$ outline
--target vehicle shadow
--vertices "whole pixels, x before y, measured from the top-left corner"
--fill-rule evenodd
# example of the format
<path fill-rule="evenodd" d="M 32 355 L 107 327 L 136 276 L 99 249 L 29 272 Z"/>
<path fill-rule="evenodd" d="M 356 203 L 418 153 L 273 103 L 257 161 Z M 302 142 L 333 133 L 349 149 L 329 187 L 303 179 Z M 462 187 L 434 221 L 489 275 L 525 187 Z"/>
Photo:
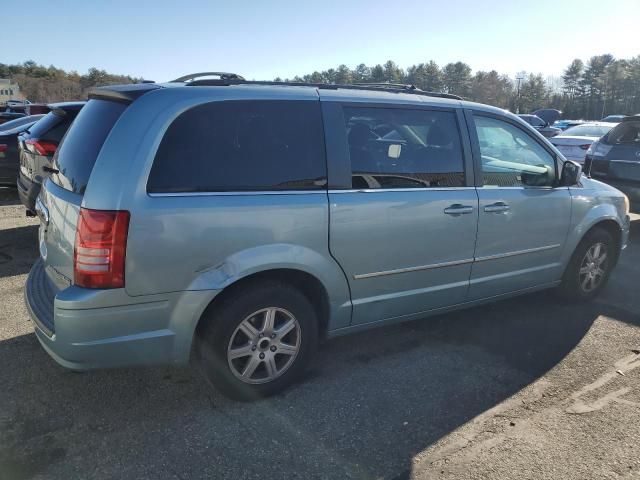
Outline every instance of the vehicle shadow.
<path fill-rule="evenodd" d="M 0 278 L 27 273 L 38 257 L 37 245 L 38 245 L 38 225 L 29 225 L 20 227 L 5 229 L 0 229 Z"/>
<path fill-rule="evenodd" d="M 577 344 L 600 314 L 612 314 L 596 303 L 573 306 L 558 304 L 545 292 L 474 309 L 339 338 L 324 344 L 307 379 L 281 395 L 254 403 L 234 403 L 208 388 L 198 374 L 179 368 L 127 369 L 76 374 L 58 367 L 41 349 L 32 333 L 0 342 L 0 383 L 0 477 L 18 479 L 43 474 L 54 477 L 74 476 L 72 472 L 85 471 L 93 478 L 149 476 L 155 478 L 244 478 L 279 477 L 294 473 L 301 478 L 405 478 L 410 471 L 412 458 L 449 432 L 516 393 L 563 359 Z"/>
<path fill-rule="evenodd" d="M 43 352 L 33 334 L 25 334 L 0 342 L 0 478 L 25 479 L 37 477 L 74 478 L 80 470 L 91 478 L 306 478 L 409 478 L 414 457 L 452 431 L 515 394 L 559 363 L 575 348 L 600 315 L 640 327 L 637 292 L 640 221 L 632 225 L 632 243 L 624 253 L 601 302 L 570 304 L 559 302 L 550 292 L 541 292 L 476 308 L 338 338 L 324 344 L 304 381 L 278 396 L 254 403 L 232 402 L 209 388 L 201 377 L 187 368 L 122 369 L 78 374 L 60 368 Z"/>

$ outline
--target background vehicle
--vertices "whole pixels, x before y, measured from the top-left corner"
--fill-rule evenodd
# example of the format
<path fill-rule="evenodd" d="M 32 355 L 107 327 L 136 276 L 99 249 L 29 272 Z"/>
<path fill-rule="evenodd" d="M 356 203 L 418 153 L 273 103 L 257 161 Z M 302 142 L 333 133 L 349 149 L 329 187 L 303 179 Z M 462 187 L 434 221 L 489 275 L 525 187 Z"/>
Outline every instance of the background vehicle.
<path fill-rule="evenodd" d="M 33 214 L 35 207 L 35 202 L 40 190 L 41 182 L 48 176 L 52 158 L 60 141 L 73 121 L 85 102 L 67 102 L 50 105 L 52 111 L 43 117 L 26 132 L 18 136 L 20 168 L 17 180 L 18 193 L 22 203 L 27 209 L 27 214 Z"/>
<path fill-rule="evenodd" d="M 548 125 L 552 125 L 556 121 L 560 119 L 562 115 L 562 111 L 556 109 L 548 108 L 542 108 L 544 109 L 539 109 L 532 112 L 532 116 L 533 115 L 537 116 L 547 123 Z"/>
<path fill-rule="evenodd" d="M 626 117 L 606 135 L 598 141 L 594 142 L 587 152 L 585 164 L 585 170 L 593 177 L 617 188 L 627 195 L 631 203 L 631 210 L 640 214 L 640 116 Z"/>
<path fill-rule="evenodd" d="M 20 118 L 6 123 L 0 126 L 0 184 L 15 186 L 19 170 L 18 135 L 28 130 L 34 124 L 45 115 L 35 115 Z"/>
<path fill-rule="evenodd" d="M 562 130 L 558 128 L 548 125 L 550 124 L 538 116 L 531 114 L 519 114 L 518 117 L 519 117 L 541 133 L 545 137 L 549 138 L 559 134 Z"/>
<path fill-rule="evenodd" d="M 5 123 L 25 116 L 25 114 L 23 113 L 19 113 L 10 111 L 6 111 L 4 112 L 0 112 L 0 125 L 4 124 Z"/>
<path fill-rule="evenodd" d="M 48 105 L 44 104 L 35 104 L 31 103 L 25 106 L 25 113 L 28 115 L 45 114 L 50 112 L 52 108 Z"/>
<path fill-rule="evenodd" d="M 553 123 L 552 127 L 558 128 L 562 130 L 568 130 L 566 129 L 582 124 L 587 122 L 583 120 L 582 120 L 558 120 Z"/>
<path fill-rule="evenodd" d="M 628 115 L 609 115 L 600 120 L 603 122 L 607 122 L 618 123 L 622 121 Z"/>
<path fill-rule="evenodd" d="M 5 132 L 9 130 L 13 130 L 23 126 L 23 125 L 28 124 L 30 125 L 34 123 L 45 115 L 39 114 L 37 115 L 33 115 L 21 117 L 10 121 L 0 125 L 0 132 Z"/>
<path fill-rule="evenodd" d="M 201 74 L 176 80 L 169 85 L 145 84 L 106 87 L 93 91 L 53 157 L 52 168 L 35 206 L 41 222 L 39 241 L 41 257 L 29 274 L 25 294 L 40 343 L 60 364 L 77 369 L 187 361 L 193 348 L 207 379 L 229 395 L 246 400 L 275 393 L 299 377 L 310 360 L 319 337 L 332 336 L 544 288 L 559 287 L 568 298 L 587 300 L 602 290 L 628 235 L 628 217 L 621 192 L 587 178 L 580 180 L 581 166 L 562 159 L 553 147 L 519 119 L 501 109 L 462 101 L 459 97 L 394 86 L 293 85 L 246 81 L 233 73 L 200 80 Z"/>
<path fill-rule="evenodd" d="M 575 161 L 584 164 L 586 153 L 591 144 L 610 131 L 617 124 L 613 123 L 595 122 L 590 122 L 569 128 L 551 139 L 550 142 L 557 147 L 560 152 L 569 160 Z"/>

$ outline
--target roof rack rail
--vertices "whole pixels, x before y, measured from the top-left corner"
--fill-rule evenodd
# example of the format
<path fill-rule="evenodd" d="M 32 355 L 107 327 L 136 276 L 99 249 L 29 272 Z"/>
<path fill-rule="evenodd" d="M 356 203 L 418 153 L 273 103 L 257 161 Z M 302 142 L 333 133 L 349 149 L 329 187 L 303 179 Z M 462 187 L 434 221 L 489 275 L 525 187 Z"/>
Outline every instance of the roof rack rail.
<path fill-rule="evenodd" d="M 219 86 L 242 85 L 294 86 L 312 87 L 320 89 L 329 89 L 333 90 L 342 89 L 373 91 L 393 93 L 403 93 L 459 100 L 463 100 L 463 98 L 457 95 L 447 93 L 424 91 L 412 85 L 383 83 L 349 84 L 338 84 L 299 82 L 255 81 L 251 81 L 240 78 L 222 78 L 218 79 L 210 79 L 194 80 L 185 84 L 188 86 Z"/>
<path fill-rule="evenodd" d="M 384 82 L 357 82 L 351 85 L 366 87 L 392 88 L 398 89 L 413 90 L 420 90 L 415 85 L 409 84 L 396 83 Z"/>
<path fill-rule="evenodd" d="M 204 77 L 215 76 L 219 77 L 219 79 L 224 80 L 232 79 L 237 80 L 244 80 L 244 77 L 234 73 L 222 72 L 200 72 L 182 76 L 176 79 L 169 82 L 170 83 L 174 83 L 187 82 L 192 81 L 198 78 Z"/>

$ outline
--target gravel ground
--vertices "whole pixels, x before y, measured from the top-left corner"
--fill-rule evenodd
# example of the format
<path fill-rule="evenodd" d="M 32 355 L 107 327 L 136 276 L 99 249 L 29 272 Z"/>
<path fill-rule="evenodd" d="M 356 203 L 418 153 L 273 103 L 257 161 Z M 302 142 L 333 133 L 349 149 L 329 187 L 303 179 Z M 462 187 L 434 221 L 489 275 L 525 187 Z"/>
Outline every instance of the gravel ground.
<path fill-rule="evenodd" d="M 0 191 L 0 434 L 0 479 L 88 478 L 185 479 L 210 478 L 453 479 L 531 479 L 640 478 L 640 289 L 640 217 L 634 217 L 632 243 L 623 255 L 609 286 L 598 301 L 587 305 L 565 305 L 543 292 L 464 311 L 336 339 L 324 345 L 306 380 L 278 397 L 251 404 L 235 403 L 208 389 L 198 375 L 185 368 L 122 369 L 78 374 L 59 368 L 38 345 L 23 304 L 22 287 L 36 255 L 37 220 L 26 218 L 12 191 Z"/>

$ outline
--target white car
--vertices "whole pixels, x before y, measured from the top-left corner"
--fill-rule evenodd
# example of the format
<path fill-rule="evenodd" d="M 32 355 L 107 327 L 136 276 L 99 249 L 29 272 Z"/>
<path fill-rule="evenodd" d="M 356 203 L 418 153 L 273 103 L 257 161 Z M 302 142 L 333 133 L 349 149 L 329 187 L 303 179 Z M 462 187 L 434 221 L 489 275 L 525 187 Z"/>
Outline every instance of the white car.
<path fill-rule="evenodd" d="M 571 160 L 583 164 L 585 160 L 586 153 L 592 143 L 596 141 L 609 132 L 618 123 L 602 122 L 589 122 L 569 128 L 560 134 L 548 140 L 557 147 L 567 160 Z"/>

